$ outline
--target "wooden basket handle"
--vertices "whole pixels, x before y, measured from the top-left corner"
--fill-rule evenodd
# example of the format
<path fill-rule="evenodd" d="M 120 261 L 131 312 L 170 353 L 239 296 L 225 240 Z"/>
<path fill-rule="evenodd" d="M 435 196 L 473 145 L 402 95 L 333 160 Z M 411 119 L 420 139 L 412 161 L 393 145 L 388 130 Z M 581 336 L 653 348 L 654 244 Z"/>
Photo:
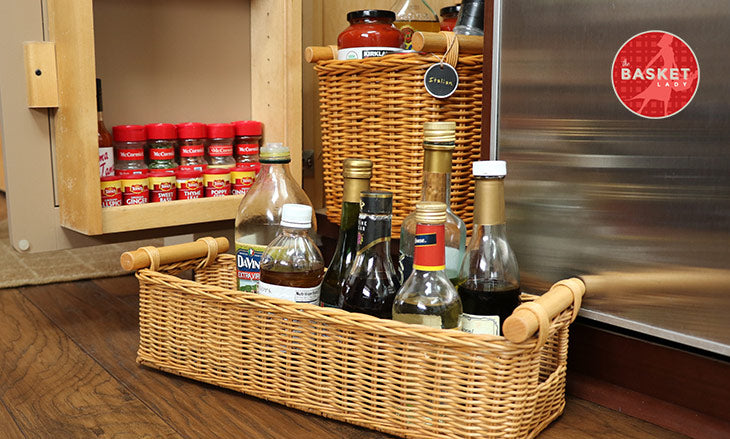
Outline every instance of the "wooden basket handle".
<path fill-rule="evenodd" d="M 447 37 L 443 32 L 419 32 L 414 33 L 412 39 L 413 49 L 419 52 L 425 52 L 441 54 L 445 53 L 449 44 Z M 455 34 L 459 47 L 459 53 L 464 54 L 482 54 L 483 50 L 484 40 L 482 36 L 473 36 Z"/>
<path fill-rule="evenodd" d="M 224 237 L 213 238 L 209 237 L 204 237 L 193 242 L 163 247 L 142 247 L 136 250 L 123 253 L 120 258 L 121 267 L 129 271 L 133 271 L 149 267 L 156 271 L 162 265 L 183 261 L 207 257 L 206 265 L 214 260 L 218 254 L 225 252 L 229 249 L 229 241 Z"/>
<path fill-rule="evenodd" d="M 319 61 L 330 60 L 337 58 L 337 50 L 338 50 L 336 45 L 331 45 L 327 46 L 310 46 L 305 49 L 305 60 L 310 63 L 315 63 Z"/>
<path fill-rule="evenodd" d="M 585 290 L 585 284 L 577 277 L 557 282 L 544 294 L 534 301 L 525 303 L 517 307 L 510 317 L 505 320 L 502 328 L 505 337 L 515 343 L 522 343 L 539 330 L 538 347 L 542 347 L 547 339 L 547 332 L 550 321 L 571 305 L 574 305 L 572 319 L 576 319 Z"/>

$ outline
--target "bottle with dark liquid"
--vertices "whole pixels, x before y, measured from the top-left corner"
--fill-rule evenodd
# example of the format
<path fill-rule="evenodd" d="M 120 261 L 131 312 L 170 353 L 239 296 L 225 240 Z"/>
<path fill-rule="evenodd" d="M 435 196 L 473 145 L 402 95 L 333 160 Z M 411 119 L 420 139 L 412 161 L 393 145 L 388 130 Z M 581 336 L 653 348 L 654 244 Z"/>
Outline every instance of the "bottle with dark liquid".
<path fill-rule="evenodd" d="M 361 192 L 361 207 L 359 215 L 357 239 L 359 243 L 357 253 L 350 269 L 342 285 L 342 292 L 340 296 L 340 305 L 343 310 L 363 313 L 382 318 L 391 318 L 394 297 L 400 286 L 390 256 L 392 193 L 383 191 Z"/>
<path fill-rule="evenodd" d="M 412 272 L 396 296 L 393 306 L 393 319 L 407 323 L 413 323 L 444 329 L 457 328 L 459 321 L 459 317 L 462 313 L 462 305 L 458 293 L 445 274 L 444 223 L 446 219 L 446 204 L 438 202 L 421 202 L 417 203 L 416 212 L 417 226 L 415 240 L 415 252 Z"/>
<path fill-rule="evenodd" d="M 258 294 L 290 300 L 299 303 L 306 303 L 318 305 L 320 300 L 320 286 L 324 273 L 324 263 L 321 253 L 309 236 L 309 230 L 312 224 L 312 207 L 308 205 L 292 204 L 286 204 L 282 207 L 280 231 L 274 239 L 266 248 L 261 255 L 260 268 L 260 279 L 258 287 Z"/>
<path fill-rule="evenodd" d="M 344 185 L 340 229 L 335 251 L 324 278 L 321 289 L 321 306 L 339 307 L 339 299 L 342 283 L 354 259 L 357 250 L 358 222 L 358 216 L 360 212 L 360 192 L 369 190 L 372 171 L 372 161 L 362 159 L 345 159 L 343 166 Z"/>
<path fill-rule="evenodd" d="M 396 19 L 393 24 L 400 30 L 403 36 L 403 42 L 402 49 L 407 50 L 413 50 L 412 39 L 414 33 L 418 31 L 427 32 L 440 32 L 440 23 L 437 15 L 425 0 L 397 0 L 390 9 L 396 13 Z"/>
<path fill-rule="evenodd" d="M 466 332 L 481 334 L 502 335 L 501 326 L 505 320 L 520 303 L 519 271 L 515 256 L 507 240 L 504 195 L 504 178 L 506 174 L 506 163 L 502 161 L 478 161 L 473 163 L 473 172 L 475 179 L 474 224 L 473 233 L 462 262 L 457 283 L 463 306 L 463 313 L 460 318 L 460 328 Z"/>

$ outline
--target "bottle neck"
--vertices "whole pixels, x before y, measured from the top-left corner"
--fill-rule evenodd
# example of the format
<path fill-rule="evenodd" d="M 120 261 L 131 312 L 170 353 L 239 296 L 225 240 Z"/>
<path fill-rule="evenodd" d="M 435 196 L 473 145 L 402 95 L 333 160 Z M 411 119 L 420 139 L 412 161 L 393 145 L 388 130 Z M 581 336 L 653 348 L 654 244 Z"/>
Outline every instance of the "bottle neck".
<path fill-rule="evenodd" d="M 269 163 L 271 162 L 261 162 L 261 166 L 259 174 L 256 179 L 267 178 L 289 178 L 293 179 L 292 175 L 289 168 L 289 162 Z"/>
<path fill-rule="evenodd" d="M 391 215 L 383 214 L 372 214 L 360 212 L 358 224 L 358 254 L 374 254 L 385 257 L 390 257 L 391 225 Z"/>
<path fill-rule="evenodd" d="M 426 224 L 418 223 L 416 227 L 416 231 L 414 243 L 414 252 L 413 269 L 419 271 L 439 271 L 445 269 L 445 249 L 444 224 Z"/>
<path fill-rule="evenodd" d="M 422 186 L 421 201 L 431 201 L 444 202 L 449 209 L 450 203 L 450 190 L 451 170 L 452 150 L 437 150 L 425 149 L 424 157 L 423 181 Z"/>
<path fill-rule="evenodd" d="M 297 237 L 308 237 L 309 228 L 298 228 L 282 226 L 282 234 L 288 237 L 296 238 Z"/>
<path fill-rule="evenodd" d="M 360 193 L 364 191 L 368 191 L 370 188 L 370 178 L 360 178 L 344 177 L 343 199 L 343 203 L 355 203 L 359 204 L 360 200 Z"/>
<path fill-rule="evenodd" d="M 474 223 L 476 228 L 483 225 L 490 226 L 502 225 L 506 224 L 504 194 L 504 178 L 489 178 L 477 177 L 475 184 L 474 215 Z"/>

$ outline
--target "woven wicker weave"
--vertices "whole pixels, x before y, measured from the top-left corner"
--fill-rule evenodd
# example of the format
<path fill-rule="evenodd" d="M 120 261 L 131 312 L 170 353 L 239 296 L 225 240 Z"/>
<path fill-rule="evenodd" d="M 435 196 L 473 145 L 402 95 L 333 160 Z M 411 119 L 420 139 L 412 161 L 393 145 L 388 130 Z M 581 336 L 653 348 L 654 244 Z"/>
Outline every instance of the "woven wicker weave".
<path fill-rule="evenodd" d="M 437 99 L 427 93 L 423 85 L 425 70 L 440 60 L 435 55 L 400 54 L 361 60 L 340 61 L 336 60 L 321 61 L 314 67 L 318 75 L 323 159 L 323 172 L 327 218 L 338 225 L 340 221 L 343 182 L 342 167 L 345 158 L 366 158 L 373 161 L 372 190 L 389 190 L 394 193 L 392 235 L 398 237 L 403 218 L 413 211 L 420 196 L 422 182 L 423 138 L 423 123 L 427 121 L 456 121 L 456 148 L 452 159 L 451 201 L 452 209 L 467 225 L 467 230 L 471 231 L 473 182 L 471 174 L 471 162 L 480 158 L 482 93 L 482 55 L 459 56 L 456 68 L 459 75 L 459 87 L 453 95 L 446 99 Z"/>
<path fill-rule="evenodd" d="M 299 304 L 235 290 L 235 257 L 221 254 L 209 267 L 198 270 L 195 282 L 181 279 L 172 274 L 202 264 L 200 259 L 162 267 L 159 272 L 144 268 L 136 273 L 140 283 L 140 344 L 137 362 L 151 367 L 234 390 L 316 414 L 408 438 L 533 438 L 562 412 L 565 402 L 564 396 L 569 326 L 572 306 L 562 312 L 550 323 L 546 345 L 537 346 L 536 336 L 518 345 L 499 337 L 478 336 L 453 330 L 431 329 L 339 310 Z"/>

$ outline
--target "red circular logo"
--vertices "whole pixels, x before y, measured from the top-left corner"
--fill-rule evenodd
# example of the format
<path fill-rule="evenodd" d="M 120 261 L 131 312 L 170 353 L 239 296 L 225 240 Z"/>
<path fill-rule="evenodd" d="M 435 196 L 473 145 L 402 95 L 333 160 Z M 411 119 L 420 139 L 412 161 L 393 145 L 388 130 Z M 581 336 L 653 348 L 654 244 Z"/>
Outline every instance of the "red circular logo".
<path fill-rule="evenodd" d="M 613 63 L 612 80 L 614 90 L 621 103 L 628 109 L 639 116 L 652 119 L 667 118 L 683 110 L 692 100 L 697 90 L 700 78 L 699 65 L 692 49 L 680 38 L 673 34 L 662 31 L 647 31 L 630 38 L 617 53 Z"/>

